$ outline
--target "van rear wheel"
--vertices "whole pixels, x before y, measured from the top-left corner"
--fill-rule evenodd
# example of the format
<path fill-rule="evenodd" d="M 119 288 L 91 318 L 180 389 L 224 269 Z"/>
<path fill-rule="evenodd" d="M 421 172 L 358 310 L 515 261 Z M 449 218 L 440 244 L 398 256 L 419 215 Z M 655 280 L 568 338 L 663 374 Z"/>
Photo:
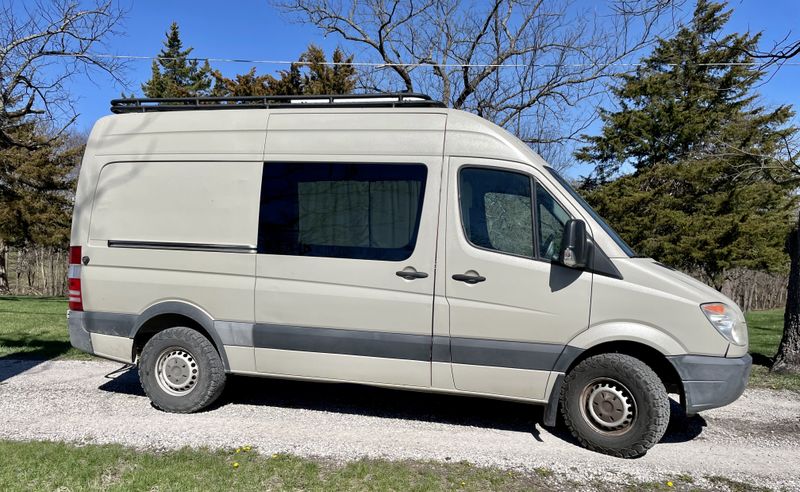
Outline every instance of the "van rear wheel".
<path fill-rule="evenodd" d="M 173 327 L 157 333 L 145 345 L 142 351 L 139 363 L 140 382 L 145 392 L 155 406 L 164 411 L 176 413 L 189 413 L 197 411 L 213 403 L 223 391 L 226 377 L 221 359 L 212 343 L 204 336 L 195 330 L 185 327 Z"/>
<path fill-rule="evenodd" d="M 561 400 L 562 412 L 565 422 L 575 438 L 586 448 L 609 455 L 625 458 L 633 458 L 642 456 L 663 437 L 669 422 L 670 412 L 669 399 L 664 385 L 652 369 L 640 360 L 624 354 L 601 354 L 587 358 L 567 374 L 562 389 Z"/>

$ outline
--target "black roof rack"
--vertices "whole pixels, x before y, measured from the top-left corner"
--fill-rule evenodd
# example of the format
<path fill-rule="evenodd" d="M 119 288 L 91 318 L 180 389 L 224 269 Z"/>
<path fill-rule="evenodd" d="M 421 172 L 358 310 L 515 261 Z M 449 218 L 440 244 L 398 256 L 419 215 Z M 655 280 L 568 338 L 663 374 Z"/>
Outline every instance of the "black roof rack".
<path fill-rule="evenodd" d="M 297 96 L 287 95 L 231 97 L 197 97 L 175 98 L 131 98 L 115 99 L 111 101 L 111 113 L 131 113 L 173 111 L 265 108 L 338 107 L 446 107 L 442 102 L 434 100 L 426 94 L 412 93 L 375 93 L 373 94 L 323 95 L 301 95 Z"/>

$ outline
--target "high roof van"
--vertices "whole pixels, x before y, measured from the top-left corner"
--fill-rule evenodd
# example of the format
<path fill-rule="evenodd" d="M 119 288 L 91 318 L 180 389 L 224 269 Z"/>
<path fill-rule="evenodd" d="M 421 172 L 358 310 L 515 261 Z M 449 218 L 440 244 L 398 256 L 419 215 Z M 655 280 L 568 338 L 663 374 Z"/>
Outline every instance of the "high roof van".
<path fill-rule="evenodd" d="M 228 374 L 367 384 L 391 388 L 513 400 L 545 406 L 543 424 L 554 426 L 559 410 L 572 433 L 586 448 L 621 457 L 639 457 L 662 438 L 670 416 L 669 394 L 678 394 L 687 415 L 728 404 L 743 394 L 751 366 L 745 318 L 735 303 L 715 290 L 655 260 L 638 256 L 563 178 L 518 138 L 476 115 L 446 108 L 422 94 L 374 96 L 274 97 L 235 99 L 113 100 L 112 115 L 100 119 L 91 131 L 80 171 L 71 235 L 68 326 L 73 346 L 100 357 L 137 365 L 142 386 L 156 408 L 185 414 L 203 409 L 220 397 Z"/>

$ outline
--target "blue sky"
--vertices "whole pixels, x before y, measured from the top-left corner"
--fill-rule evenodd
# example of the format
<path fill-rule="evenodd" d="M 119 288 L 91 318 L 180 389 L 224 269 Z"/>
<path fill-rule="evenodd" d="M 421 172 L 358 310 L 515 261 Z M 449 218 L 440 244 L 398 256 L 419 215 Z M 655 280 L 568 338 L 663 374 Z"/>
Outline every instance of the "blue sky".
<path fill-rule="evenodd" d="M 341 42 L 334 36 L 323 38 L 321 32 L 312 26 L 289 22 L 273 8 L 267 0 L 229 0 L 225 2 L 206 0 L 120 0 L 129 10 L 123 29 L 125 34 L 110 40 L 106 51 L 117 54 L 155 56 L 161 48 L 167 28 L 173 20 L 179 23 L 184 44 L 194 47 L 193 56 L 205 58 L 219 58 L 295 60 L 311 41 L 330 52 Z M 793 27 L 792 39 L 800 37 L 800 0 L 734 0 L 728 5 L 735 10 L 727 29 L 738 31 L 764 31 L 763 39 L 765 46 L 784 37 Z M 72 90 L 77 99 L 77 129 L 88 131 L 96 119 L 108 113 L 109 101 L 119 96 L 122 91 L 140 93 L 140 84 L 149 78 L 151 60 L 138 60 L 130 63 L 126 77 L 133 83 L 127 88 L 112 84 L 107 78 L 97 76 L 94 81 L 79 79 L 72 82 Z M 786 66 L 759 90 L 768 105 L 791 104 L 800 109 L 800 66 Z M 236 63 L 216 63 L 213 65 L 227 75 L 248 71 L 251 65 Z M 256 66 L 260 73 L 270 73 L 282 67 L 260 64 Z"/>

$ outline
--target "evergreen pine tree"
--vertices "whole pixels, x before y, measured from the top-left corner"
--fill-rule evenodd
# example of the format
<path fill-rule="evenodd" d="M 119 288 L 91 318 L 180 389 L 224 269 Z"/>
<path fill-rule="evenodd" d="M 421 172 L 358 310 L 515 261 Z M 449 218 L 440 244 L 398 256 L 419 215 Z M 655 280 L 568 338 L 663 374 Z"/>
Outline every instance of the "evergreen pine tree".
<path fill-rule="evenodd" d="M 153 61 L 151 79 L 141 85 L 145 96 L 152 98 L 186 97 L 207 96 L 212 83 L 211 68 L 206 60 L 201 67 L 197 60 L 188 60 L 193 48 L 183 48 L 177 23 L 173 22 L 166 36 L 164 47 L 159 54 L 158 59 Z"/>
<path fill-rule="evenodd" d="M 759 35 L 735 34 L 724 36 L 720 33 L 730 16 L 724 4 L 699 0 L 691 22 L 670 39 L 661 40 L 635 73 L 622 77 L 621 84 L 613 91 L 619 110 L 602 112 L 603 127 L 600 135 L 588 138 L 588 145 L 578 151 L 577 158 L 595 164 L 595 173 L 584 185 L 587 199 L 612 223 L 640 254 L 651 256 L 681 269 L 704 272 L 706 279 L 720 289 L 729 271 L 736 268 L 784 270 L 787 258 L 782 247 L 789 228 L 794 200 L 789 190 L 770 181 L 739 179 L 751 160 L 778 151 L 782 137 L 791 135 L 796 129 L 786 126 L 793 114 L 790 107 L 783 106 L 770 110 L 758 105 L 754 86 L 764 74 L 746 63 L 751 60 L 746 53 L 756 45 Z M 626 169 L 632 173 L 612 179 Z"/>
<path fill-rule="evenodd" d="M 758 96 L 752 89 L 764 74 L 758 68 L 747 64 L 753 61 L 747 53 L 755 51 L 760 35 L 740 34 L 721 35 L 721 31 L 731 15 L 731 11 L 724 11 L 725 4 L 699 0 L 691 24 L 680 29 L 673 38 L 659 41 L 652 54 L 641 61 L 634 73 L 622 75 L 620 85 L 611 90 L 619 107 L 618 111 L 601 110 L 602 133 L 598 136 L 587 137 L 588 145 L 578 151 L 577 158 L 596 164 L 596 178 L 601 182 L 608 180 L 626 164 L 638 170 L 660 163 L 673 163 L 692 154 L 720 152 L 719 145 L 733 125 L 737 125 L 738 137 L 728 144 L 757 145 L 759 132 L 767 132 L 763 139 L 771 141 L 781 134 L 779 129 L 792 115 L 790 107 L 780 107 L 771 112 L 754 104 Z"/>
<path fill-rule="evenodd" d="M 352 56 L 348 57 L 341 50 L 336 49 L 333 54 L 334 65 L 329 65 L 323 50 L 313 45 L 309 46 L 299 59 L 300 63 L 293 63 L 288 70 L 280 70 L 278 78 L 268 75 L 256 75 L 255 67 L 245 74 L 240 74 L 232 78 L 225 77 L 218 71 L 212 72 L 215 80 L 212 94 L 216 96 L 304 95 L 333 94 L 349 94 L 355 89 L 356 68 L 351 65 Z"/>
<path fill-rule="evenodd" d="M 332 59 L 333 65 L 328 65 L 324 52 L 314 45 L 310 45 L 305 53 L 300 57 L 300 61 L 307 63 L 307 71 L 303 79 L 303 94 L 346 94 L 354 91 L 356 72 L 352 64 L 352 56 L 348 57 L 338 48 L 334 51 Z"/>
<path fill-rule="evenodd" d="M 10 246 L 24 246 L 32 244 L 64 248 L 69 245 L 73 189 L 77 176 L 75 172 L 83 151 L 83 145 L 77 145 L 62 135 L 54 138 L 46 134 L 41 123 L 30 120 L 18 125 L 14 130 L 14 137 L 36 144 L 30 149 L 23 147 L 12 147 L 0 150 L 0 292 L 8 289 L 7 273 L 5 269 L 6 254 Z"/>

